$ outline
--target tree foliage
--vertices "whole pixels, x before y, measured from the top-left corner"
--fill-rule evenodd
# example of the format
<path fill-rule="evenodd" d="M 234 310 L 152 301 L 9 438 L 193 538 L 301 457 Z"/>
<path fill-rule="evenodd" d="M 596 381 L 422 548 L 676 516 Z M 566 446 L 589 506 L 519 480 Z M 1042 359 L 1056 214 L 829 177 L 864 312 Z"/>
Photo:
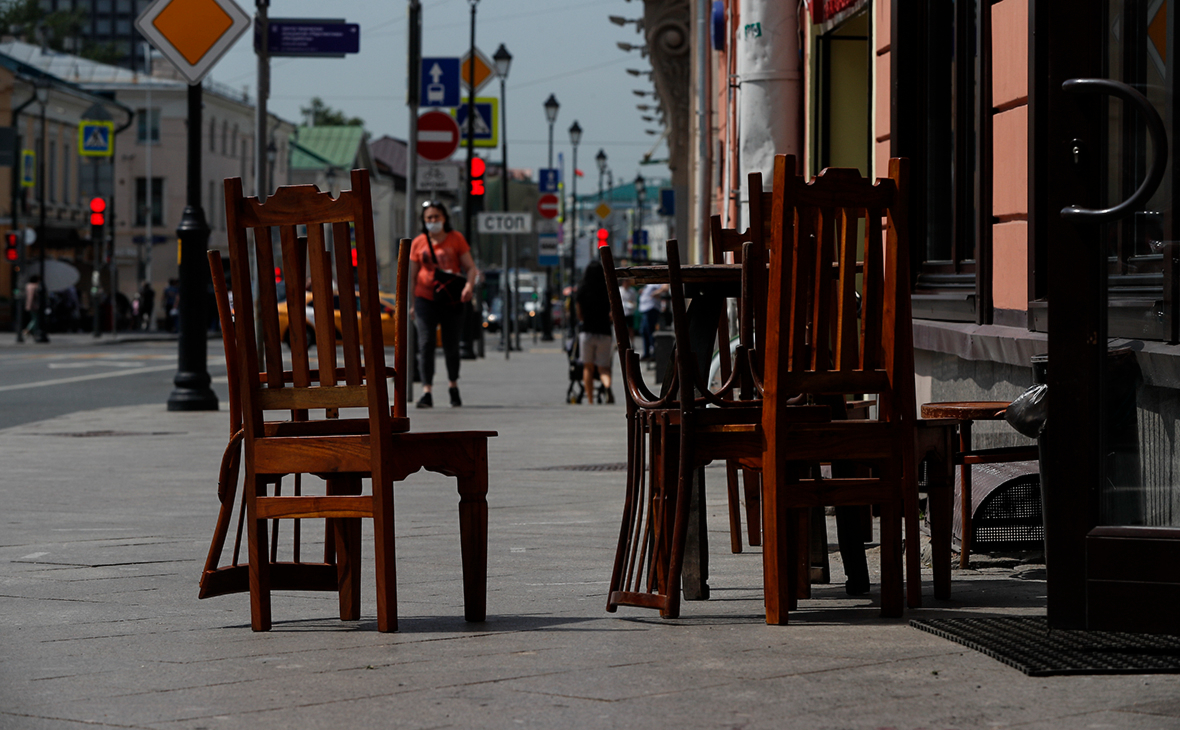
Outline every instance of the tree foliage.
<path fill-rule="evenodd" d="M 42 42 L 55 51 L 72 53 L 98 62 L 113 64 L 123 61 L 123 55 L 113 43 L 98 43 L 88 41 L 82 37 L 82 30 L 90 20 L 84 10 L 66 10 L 46 12 L 37 0 L 0 0 L 0 35 L 9 35 L 23 39 L 27 42 L 38 44 Z"/>
<path fill-rule="evenodd" d="M 319 96 L 312 98 L 308 107 L 301 107 L 300 111 L 310 126 L 364 126 L 364 120 L 358 117 L 347 117 L 343 111 L 334 109 L 326 105 Z"/>

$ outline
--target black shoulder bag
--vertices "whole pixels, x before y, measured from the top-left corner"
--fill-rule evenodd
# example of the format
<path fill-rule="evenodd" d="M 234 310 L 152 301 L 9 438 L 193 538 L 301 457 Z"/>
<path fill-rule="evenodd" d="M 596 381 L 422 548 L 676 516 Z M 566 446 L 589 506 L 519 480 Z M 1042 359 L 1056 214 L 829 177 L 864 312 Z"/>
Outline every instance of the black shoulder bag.
<path fill-rule="evenodd" d="M 440 304 L 456 305 L 461 303 L 462 292 L 467 283 L 466 277 L 448 272 L 441 268 L 434 250 L 433 243 L 427 234 L 427 246 L 435 265 L 433 277 L 434 301 Z"/>

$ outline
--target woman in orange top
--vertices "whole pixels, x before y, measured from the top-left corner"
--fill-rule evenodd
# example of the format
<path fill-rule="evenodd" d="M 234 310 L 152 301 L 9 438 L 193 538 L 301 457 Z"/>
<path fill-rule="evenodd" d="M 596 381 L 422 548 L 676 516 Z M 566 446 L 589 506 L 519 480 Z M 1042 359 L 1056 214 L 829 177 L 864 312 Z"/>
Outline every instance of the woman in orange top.
<path fill-rule="evenodd" d="M 421 215 L 422 233 L 412 240 L 409 277 L 414 286 L 411 314 L 414 318 L 418 341 L 418 370 L 424 393 L 416 405 L 420 408 L 433 407 L 432 387 L 435 365 L 435 329 L 441 325 L 444 354 L 449 383 L 450 404 L 454 407 L 462 406 L 457 382 L 460 368 L 459 340 L 467 303 L 471 301 L 478 272 L 467 242 L 462 234 L 452 228 L 445 204 L 437 201 L 428 201 L 423 204 Z M 461 273 L 468 278 L 461 295 L 461 303 L 451 304 L 434 301 L 434 276 L 437 259 L 437 267 L 451 273 Z"/>

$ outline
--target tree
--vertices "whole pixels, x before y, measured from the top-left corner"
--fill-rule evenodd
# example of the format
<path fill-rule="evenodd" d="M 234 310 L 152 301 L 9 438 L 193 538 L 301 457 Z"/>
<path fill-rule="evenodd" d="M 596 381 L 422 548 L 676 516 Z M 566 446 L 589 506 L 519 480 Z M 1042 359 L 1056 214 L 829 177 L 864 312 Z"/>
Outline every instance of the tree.
<path fill-rule="evenodd" d="M 37 0 L 0 0 L 0 35 L 10 35 L 22 38 L 28 42 L 39 43 L 43 40 L 48 47 L 59 52 L 71 52 L 83 57 L 103 63 L 113 64 L 123 61 L 124 54 L 120 53 L 113 43 L 94 43 L 81 40 L 81 31 L 89 20 L 84 10 L 46 12 Z"/>
<path fill-rule="evenodd" d="M 309 126 L 364 126 L 364 120 L 358 117 L 347 118 L 343 111 L 334 109 L 326 105 L 319 96 L 311 98 L 310 107 L 301 107 L 300 112 L 308 121 Z"/>

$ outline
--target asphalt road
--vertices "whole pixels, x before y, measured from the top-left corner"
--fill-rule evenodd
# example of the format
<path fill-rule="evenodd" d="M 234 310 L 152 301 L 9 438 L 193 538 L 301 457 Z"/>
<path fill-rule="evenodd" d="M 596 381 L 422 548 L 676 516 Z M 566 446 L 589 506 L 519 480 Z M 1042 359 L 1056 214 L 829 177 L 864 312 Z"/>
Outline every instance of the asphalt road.
<path fill-rule="evenodd" d="M 95 342 L 79 335 L 53 337 L 50 344 L 12 344 L 9 333 L 3 333 L 4 342 L 0 349 L 0 429 L 76 412 L 118 406 L 158 403 L 163 410 L 174 387 L 173 382 L 177 367 L 177 341 L 118 342 L 111 340 Z M 214 382 L 212 386 L 224 410 L 226 394 L 224 361 L 219 340 L 208 340 L 207 367 Z M 120 427 L 112 423 L 112 431 Z"/>

